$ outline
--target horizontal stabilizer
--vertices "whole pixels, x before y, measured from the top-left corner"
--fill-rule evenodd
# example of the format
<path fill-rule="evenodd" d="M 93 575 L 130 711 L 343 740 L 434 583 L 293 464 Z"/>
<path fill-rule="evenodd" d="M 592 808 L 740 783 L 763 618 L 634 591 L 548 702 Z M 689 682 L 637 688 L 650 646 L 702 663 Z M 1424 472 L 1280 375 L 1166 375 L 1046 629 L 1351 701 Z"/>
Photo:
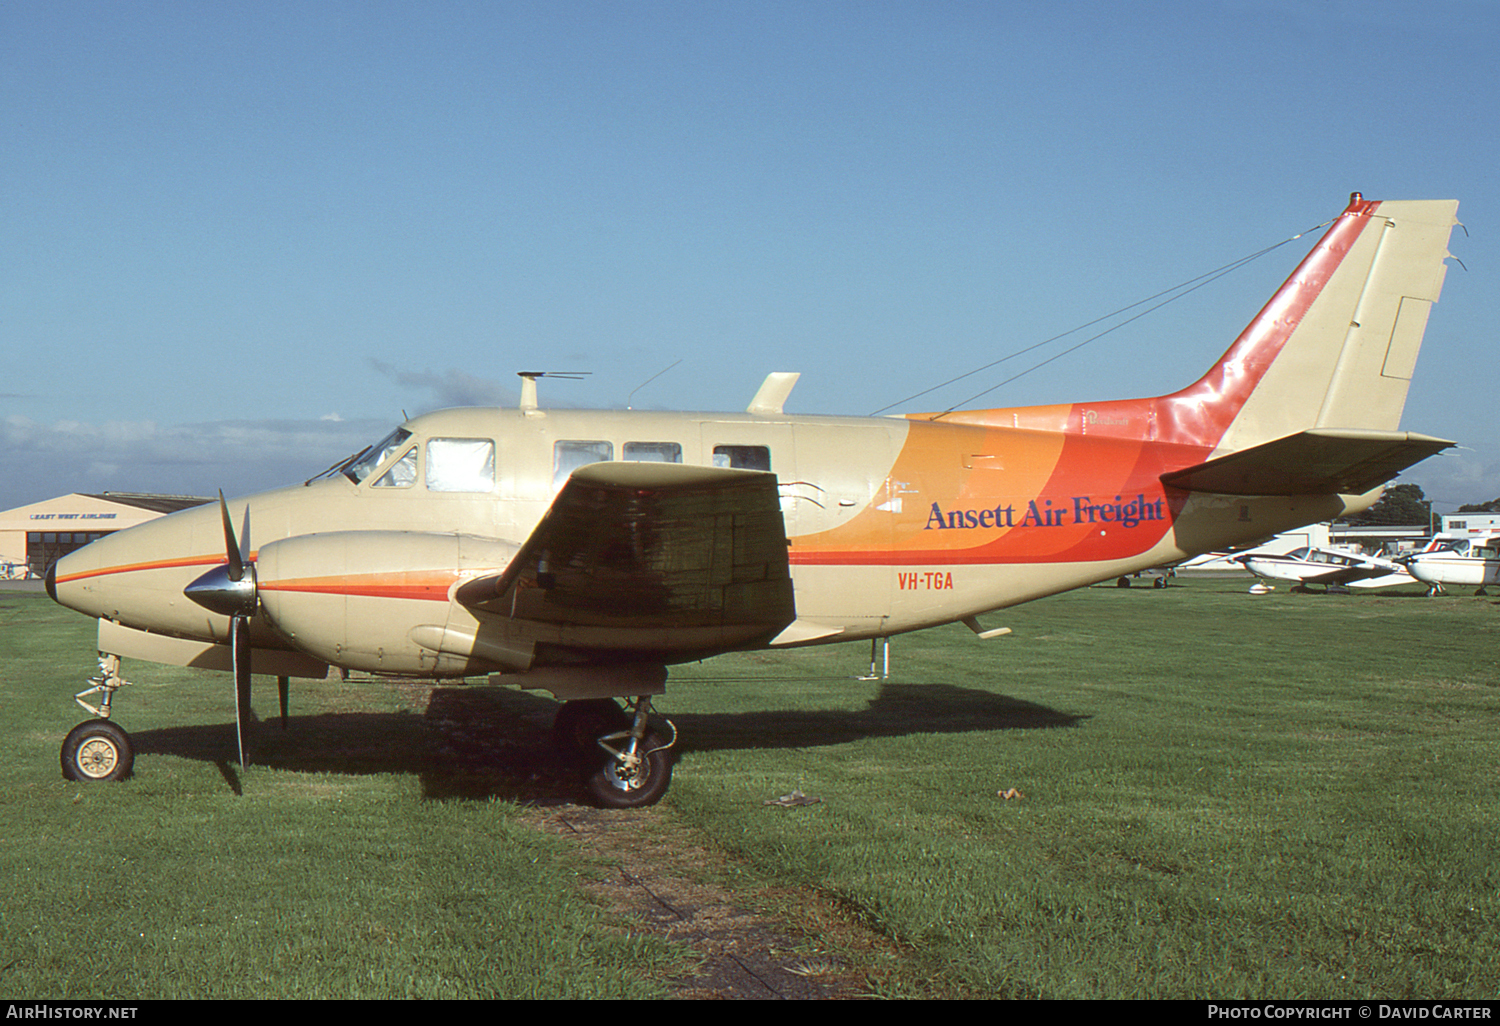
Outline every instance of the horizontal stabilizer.
<path fill-rule="evenodd" d="M 1314 428 L 1220 457 L 1192 467 L 1162 475 L 1163 484 L 1184 490 L 1234 495 L 1264 495 L 1363 494 L 1395 477 L 1399 472 L 1456 443 L 1415 433 L 1371 430 L 1345 430 Z"/>

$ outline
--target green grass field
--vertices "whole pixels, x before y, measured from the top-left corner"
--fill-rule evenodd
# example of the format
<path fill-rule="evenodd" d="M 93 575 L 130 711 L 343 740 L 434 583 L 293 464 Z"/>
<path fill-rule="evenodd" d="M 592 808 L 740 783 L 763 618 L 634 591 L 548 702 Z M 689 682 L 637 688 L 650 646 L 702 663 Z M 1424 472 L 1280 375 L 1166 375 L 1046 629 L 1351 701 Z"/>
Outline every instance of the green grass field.
<path fill-rule="evenodd" d="M 663 813 L 729 859 L 747 889 L 826 895 L 904 954 L 868 973 L 871 994 L 1044 997 L 1493 998 L 1500 994 L 1500 858 L 1496 844 L 1500 774 L 1500 610 L 1491 599 L 1387 593 L 1247 596 L 1248 578 L 1178 580 L 1170 590 L 1090 588 L 984 618 L 1016 634 L 982 642 L 960 626 L 893 638 L 890 681 L 851 680 L 869 664 L 865 645 L 731 656 L 677 669 L 660 709 L 682 730 L 681 758 Z M 70 700 L 93 671 L 93 624 L 33 594 L 0 593 L 0 809 L 0 997 L 648 997 L 664 992 L 684 953 L 621 926 L 578 885 L 591 870 L 565 842 L 536 830 L 528 805 L 564 793 L 542 742 L 552 703 L 502 688 L 428 688 L 387 682 L 308 685 L 294 692 L 291 731 L 261 723 L 254 736 L 257 761 L 241 779 L 233 763 L 229 677 L 127 662 L 116 717 L 138 743 L 135 777 L 121 785 L 76 785 L 60 779 L 57 748 L 84 714 Z M 822 803 L 790 810 L 762 804 L 797 787 Z M 268 687 L 255 700 L 268 719 L 276 700 Z"/>

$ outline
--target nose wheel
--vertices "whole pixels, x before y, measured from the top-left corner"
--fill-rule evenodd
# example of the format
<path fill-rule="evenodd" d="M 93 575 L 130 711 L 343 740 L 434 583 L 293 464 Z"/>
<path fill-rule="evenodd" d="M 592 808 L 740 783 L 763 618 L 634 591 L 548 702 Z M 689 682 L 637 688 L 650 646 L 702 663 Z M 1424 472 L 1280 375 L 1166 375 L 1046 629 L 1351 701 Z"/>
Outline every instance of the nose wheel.
<path fill-rule="evenodd" d="M 61 750 L 61 770 L 66 779 L 80 782 L 119 781 L 129 777 L 133 764 L 133 748 L 126 732 L 107 719 L 94 719 L 78 725 L 67 735 Z"/>

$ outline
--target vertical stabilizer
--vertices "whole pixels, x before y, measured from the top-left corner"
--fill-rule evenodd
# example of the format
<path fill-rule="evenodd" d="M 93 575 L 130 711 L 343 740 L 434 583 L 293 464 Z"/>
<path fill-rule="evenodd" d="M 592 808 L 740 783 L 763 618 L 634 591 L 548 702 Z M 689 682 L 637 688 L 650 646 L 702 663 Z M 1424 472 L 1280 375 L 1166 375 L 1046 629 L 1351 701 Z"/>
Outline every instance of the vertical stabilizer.
<path fill-rule="evenodd" d="M 1196 383 L 1169 395 L 1058 406 L 953 412 L 937 415 L 948 421 L 1037 428 L 1189 446 L 1215 458 L 1314 430 L 1336 433 L 1397 431 L 1431 305 L 1438 299 L 1446 270 L 1447 242 L 1456 220 L 1457 201 L 1368 201 L 1356 192 L 1343 212 L 1220 359 Z"/>
<path fill-rule="evenodd" d="M 1186 390 L 1161 399 L 1167 422 L 1191 433 L 1181 440 L 1215 443 L 1218 452 L 1239 450 L 1312 428 L 1395 430 L 1398 425 L 1431 305 L 1437 300 L 1444 277 L 1449 233 L 1456 220 L 1457 201 L 1366 201 L 1356 193 L 1348 208 L 1209 374 Z"/>

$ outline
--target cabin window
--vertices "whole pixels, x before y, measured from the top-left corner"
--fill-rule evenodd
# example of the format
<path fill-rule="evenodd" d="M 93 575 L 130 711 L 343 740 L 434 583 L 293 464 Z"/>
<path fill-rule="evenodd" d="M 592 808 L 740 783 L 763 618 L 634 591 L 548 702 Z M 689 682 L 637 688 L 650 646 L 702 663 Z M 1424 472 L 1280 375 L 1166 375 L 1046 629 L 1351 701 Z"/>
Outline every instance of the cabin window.
<path fill-rule="evenodd" d="M 613 460 L 613 444 L 608 441 L 586 440 L 560 440 L 554 444 L 554 488 L 560 487 L 576 468 L 598 462 L 604 462 Z"/>
<path fill-rule="evenodd" d="M 628 461 L 678 463 L 682 463 L 682 446 L 674 442 L 625 442 L 623 460 Z"/>
<path fill-rule="evenodd" d="M 365 480 L 390 457 L 400 450 L 412 435 L 403 428 L 397 428 L 385 438 L 369 448 L 357 459 L 344 469 L 344 473 L 357 484 Z"/>
<path fill-rule="evenodd" d="M 375 488 L 403 488 L 413 486 L 417 477 L 417 448 L 414 444 L 392 467 L 373 484 Z"/>
<path fill-rule="evenodd" d="M 491 492 L 495 483 L 495 442 L 489 439 L 445 438 L 433 438 L 427 444 L 425 479 L 428 490 L 442 492 Z"/>
<path fill-rule="evenodd" d="M 716 445 L 713 451 L 713 466 L 717 467 L 763 471 L 771 471 L 771 461 L 769 448 L 765 446 L 733 445 Z"/>

